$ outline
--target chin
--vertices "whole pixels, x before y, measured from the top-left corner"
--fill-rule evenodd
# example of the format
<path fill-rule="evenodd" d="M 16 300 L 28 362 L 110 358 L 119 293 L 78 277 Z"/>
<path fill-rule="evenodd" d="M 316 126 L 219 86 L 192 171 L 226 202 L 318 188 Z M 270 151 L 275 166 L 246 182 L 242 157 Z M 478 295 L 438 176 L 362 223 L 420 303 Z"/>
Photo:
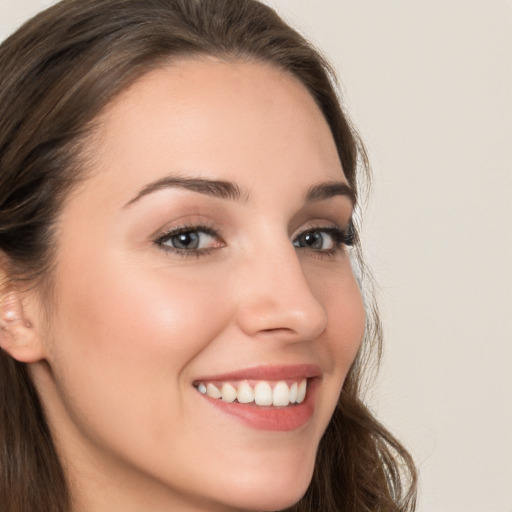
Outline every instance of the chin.
<path fill-rule="evenodd" d="M 294 505 L 304 496 L 310 482 L 302 487 L 282 489 L 278 491 L 271 489 L 265 489 L 259 490 L 255 495 L 252 491 L 237 499 L 233 495 L 233 509 L 260 512 L 274 512 L 284 510 Z"/>
<path fill-rule="evenodd" d="M 293 471 L 284 472 L 268 467 L 266 471 L 260 475 L 252 474 L 243 479 L 241 478 L 227 491 L 230 495 L 229 497 L 234 509 L 266 512 L 283 510 L 297 503 L 306 493 L 312 478 L 313 468 L 305 463 L 305 467 L 297 468 Z"/>

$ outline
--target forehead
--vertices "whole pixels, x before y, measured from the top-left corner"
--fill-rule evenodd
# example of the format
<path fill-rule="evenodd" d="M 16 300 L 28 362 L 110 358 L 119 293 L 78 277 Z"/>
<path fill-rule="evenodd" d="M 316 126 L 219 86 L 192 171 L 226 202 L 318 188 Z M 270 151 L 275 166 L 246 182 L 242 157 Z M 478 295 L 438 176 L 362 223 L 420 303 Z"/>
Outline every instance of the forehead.
<path fill-rule="evenodd" d="M 213 179 L 226 179 L 252 187 L 263 182 L 271 183 L 285 180 L 289 184 L 290 175 L 283 170 L 293 168 L 297 179 L 303 177 L 309 182 L 344 179 L 336 148 L 329 128 L 320 110 L 306 88 L 292 74 L 263 63 L 240 61 L 224 61 L 207 57 L 199 59 L 186 59 L 150 72 L 122 93 L 110 104 L 101 117 L 94 146 L 93 159 L 97 180 L 116 181 L 116 195 L 123 191 L 128 194 L 151 178 L 179 173 Z"/>

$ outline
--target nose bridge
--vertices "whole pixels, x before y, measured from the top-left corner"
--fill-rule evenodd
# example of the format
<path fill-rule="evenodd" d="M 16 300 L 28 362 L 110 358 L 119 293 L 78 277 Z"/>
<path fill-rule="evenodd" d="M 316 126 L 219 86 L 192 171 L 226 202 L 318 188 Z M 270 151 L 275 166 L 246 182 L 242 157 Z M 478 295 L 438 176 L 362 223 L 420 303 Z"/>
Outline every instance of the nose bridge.
<path fill-rule="evenodd" d="M 313 292 L 297 253 L 288 237 L 276 242 L 267 244 L 252 252 L 251 258 L 246 259 L 242 274 L 242 282 L 239 283 L 243 290 L 238 310 L 238 321 L 243 331 L 251 335 L 262 332 L 279 334 L 295 341 L 310 340 L 315 338 L 324 331 L 327 324 L 327 314 L 322 304 Z"/>

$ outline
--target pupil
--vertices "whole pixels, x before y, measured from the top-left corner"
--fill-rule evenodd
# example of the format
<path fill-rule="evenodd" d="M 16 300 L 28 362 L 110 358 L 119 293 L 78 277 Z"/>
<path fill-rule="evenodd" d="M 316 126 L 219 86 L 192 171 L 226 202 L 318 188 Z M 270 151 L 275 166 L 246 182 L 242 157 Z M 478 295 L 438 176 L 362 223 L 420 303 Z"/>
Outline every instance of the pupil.
<path fill-rule="evenodd" d="M 322 238 L 320 234 L 318 233 L 307 233 L 306 235 L 305 233 L 303 240 L 305 245 L 313 248 L 318 249 L 322 248 Z"/>
<path fill-rule="evenodd" d="M 190 233 L 184 233 L 180 234 L 175 237 L 174 244 L 176 248 L 187 249 L 196 249 L 198 246 L 199 238 L 197 233 L 188 232 Z"/>

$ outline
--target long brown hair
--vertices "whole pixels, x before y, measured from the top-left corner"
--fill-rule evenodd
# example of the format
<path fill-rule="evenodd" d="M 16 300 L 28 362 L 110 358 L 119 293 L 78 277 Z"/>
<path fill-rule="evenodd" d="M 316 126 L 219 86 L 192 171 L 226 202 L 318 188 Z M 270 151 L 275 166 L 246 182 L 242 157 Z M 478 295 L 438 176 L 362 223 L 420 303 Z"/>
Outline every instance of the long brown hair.
<path fill-rule="evenodd" d="M 309 43 L 280 19 L 272 9 L 254 0 L 65 0 L 34 17 L 0 46 L 0 263 L 6 286 L 21 279 L 33 286 L 50 287 L 56 222 L 63 201 L 78 181 L 86 177 L 87 143 L 99 114 L 112 99 L 142 75 L 178 56 L 212 55 L 222 58 L 263 61 L 293 74 L 304 84 L 322 111 L 332 132 L 346 177 L 355 191 L 368 166 L 363 146 L 343 110 L 335 88 L 335 78 L 328 64 Z M 367 326 L 363 347 L 345 382 L 336 410 L 321 442 L 311 485 L 302 500 L 288 510 L 296 512 L 343 512 L 412 511 L 415 505 L 415 469 L 410 455 L 373 416 L 361 399 L 361 382 L 371 354 L 379 356 L 381 343 L 380 326 L 371 295 L 367 295 Z M 26 366 L 0 350 L 0 511 L 5 512 L 70 512 L 71 496 L 40 401 Z M 369 274 L 360 260 L 364 283 L 370 281 Z"/>

